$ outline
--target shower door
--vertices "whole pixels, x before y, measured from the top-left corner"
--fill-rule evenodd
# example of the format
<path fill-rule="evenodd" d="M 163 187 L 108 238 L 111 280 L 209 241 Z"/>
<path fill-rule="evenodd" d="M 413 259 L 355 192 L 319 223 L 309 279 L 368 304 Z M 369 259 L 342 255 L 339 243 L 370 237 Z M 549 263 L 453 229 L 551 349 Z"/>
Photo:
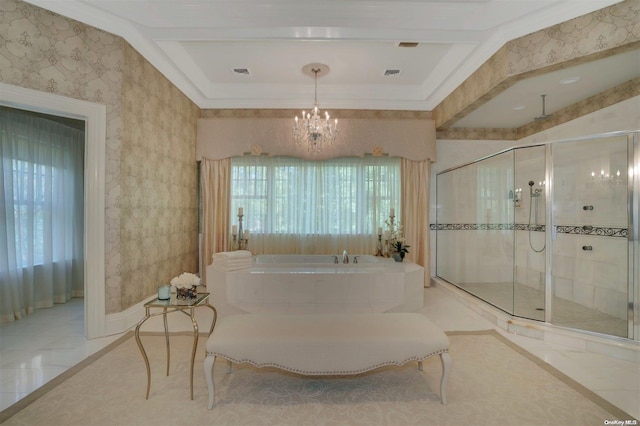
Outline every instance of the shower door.
<path fill-rule="evenodd" d="M 436 275 L 483 300 L 513 315 L 514 236 L 513 232 L 514 196 L 513 178 L 514 156 L 513 151 L 507 151 L 452 170 L 443 172 L 437 176 L 437 206 Z"/>
<path fill-rule="evenodd" d="M 629 336 L 629 285 L 631 278 L 629 268 L 629 225 L 628 208 L 631 191 L 628 184 L 629 154 L 633 151 L 630 140 L 627 135 L 572 142 L 557 143 L 552 145 L 553 178 L 552 225 L 552 285 L 553 290 L 551 323 L 563 326 L 624 337 Z"/>

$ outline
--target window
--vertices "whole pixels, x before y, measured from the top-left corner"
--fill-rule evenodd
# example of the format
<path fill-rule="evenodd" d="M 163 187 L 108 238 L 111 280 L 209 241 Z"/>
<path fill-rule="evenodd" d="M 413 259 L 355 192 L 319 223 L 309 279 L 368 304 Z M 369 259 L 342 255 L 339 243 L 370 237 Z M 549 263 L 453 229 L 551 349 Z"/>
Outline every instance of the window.
<path fill-rule="evenodd" d="M 400 192 L 400 159 L 384 157 L 344 158 L 324 161 L 311 161 L 299 159 L 278 157 L 257 157 L 245 156 L 232 159 L 231 210 L 232 223 L 236 223 L 237 208 L 243 208 L 243 228 L 253 234 L 325 235 L 376 235 L 378 227 L 382 226 L 392 206 L 398 211 Z"/>
<path fill-rule="evenodd" d="M 82 296 L 84 289 L 84 183 L 84 122 L 15 109 L 0 107 L 0 174 L 3 178 L 0 187 L 0 197 L 3 207 L 0 217 L 0 274 L 0 299 L 10 301 L 0 307 L 1 321 L 19 319 L 31 310 L 51 306 L 55 303 L 63 303 L 74 296 Z"/>
<path fill-rule="evenodd" d="M 44 232 L 45 216 L 51 217 L 51 210 L 45 202 L 47 183 L 53 180 L 52 187 L 56 187 L 57 176 L 56 169 L 39 164 L 13 159 L 13 195 L 14 217 L 19 229 L 15 234 L 15 243 L 17 248 L 26 243 L 32 245 L 32 250 L 20 250 L 20 266 L 25 267 L 44 263 Z"/>

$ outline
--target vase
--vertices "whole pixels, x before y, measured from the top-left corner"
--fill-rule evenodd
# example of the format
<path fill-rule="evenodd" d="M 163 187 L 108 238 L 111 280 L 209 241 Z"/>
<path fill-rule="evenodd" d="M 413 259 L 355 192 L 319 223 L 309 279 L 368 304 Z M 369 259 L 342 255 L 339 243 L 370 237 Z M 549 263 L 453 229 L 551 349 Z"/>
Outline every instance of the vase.
<path fill-rule="evenodd" d="M 393 253 L 392 255 L 393 259 L 397 262 L 403 262 L 404 257 L 400 254 L 402 253 Z"/>
<path fill-rule="evenodd" d="M 176 297 L 178 300 L 182 300 L 193 299 L 197 297 L 197 288 L 194 284 L 193 286 L 184 288 L 180 288 L 176 287 Z"/>

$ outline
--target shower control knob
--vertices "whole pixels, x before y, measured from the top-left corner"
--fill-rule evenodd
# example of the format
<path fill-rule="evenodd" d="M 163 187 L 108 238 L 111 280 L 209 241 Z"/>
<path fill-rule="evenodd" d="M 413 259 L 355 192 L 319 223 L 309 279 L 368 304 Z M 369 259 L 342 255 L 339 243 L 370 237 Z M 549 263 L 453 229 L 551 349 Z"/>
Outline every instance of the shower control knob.
<path fill-rule="evenodd" d="M 586 246 L 582 246 L 582 249 L 586 251 L 591 251 L 593 250 L 592 246 L 584 245 Z"/>

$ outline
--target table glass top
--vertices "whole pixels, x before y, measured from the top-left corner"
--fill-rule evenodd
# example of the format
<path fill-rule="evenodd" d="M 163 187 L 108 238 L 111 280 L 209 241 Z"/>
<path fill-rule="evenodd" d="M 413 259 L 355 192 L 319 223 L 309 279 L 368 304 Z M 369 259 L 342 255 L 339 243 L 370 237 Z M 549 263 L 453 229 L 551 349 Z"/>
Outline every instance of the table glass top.
<path fill-rule="evenodd" d="M 200 305 L 208 299 L 210 293 L 198 293 L 196 298 L 190 299 L 177 299 L 176 294 L 171 294 L 170 299 L 164 300 L 159 300 L 157 297 L 149 302 L 145 303 L 144 307 L 188 307 Z"/>

